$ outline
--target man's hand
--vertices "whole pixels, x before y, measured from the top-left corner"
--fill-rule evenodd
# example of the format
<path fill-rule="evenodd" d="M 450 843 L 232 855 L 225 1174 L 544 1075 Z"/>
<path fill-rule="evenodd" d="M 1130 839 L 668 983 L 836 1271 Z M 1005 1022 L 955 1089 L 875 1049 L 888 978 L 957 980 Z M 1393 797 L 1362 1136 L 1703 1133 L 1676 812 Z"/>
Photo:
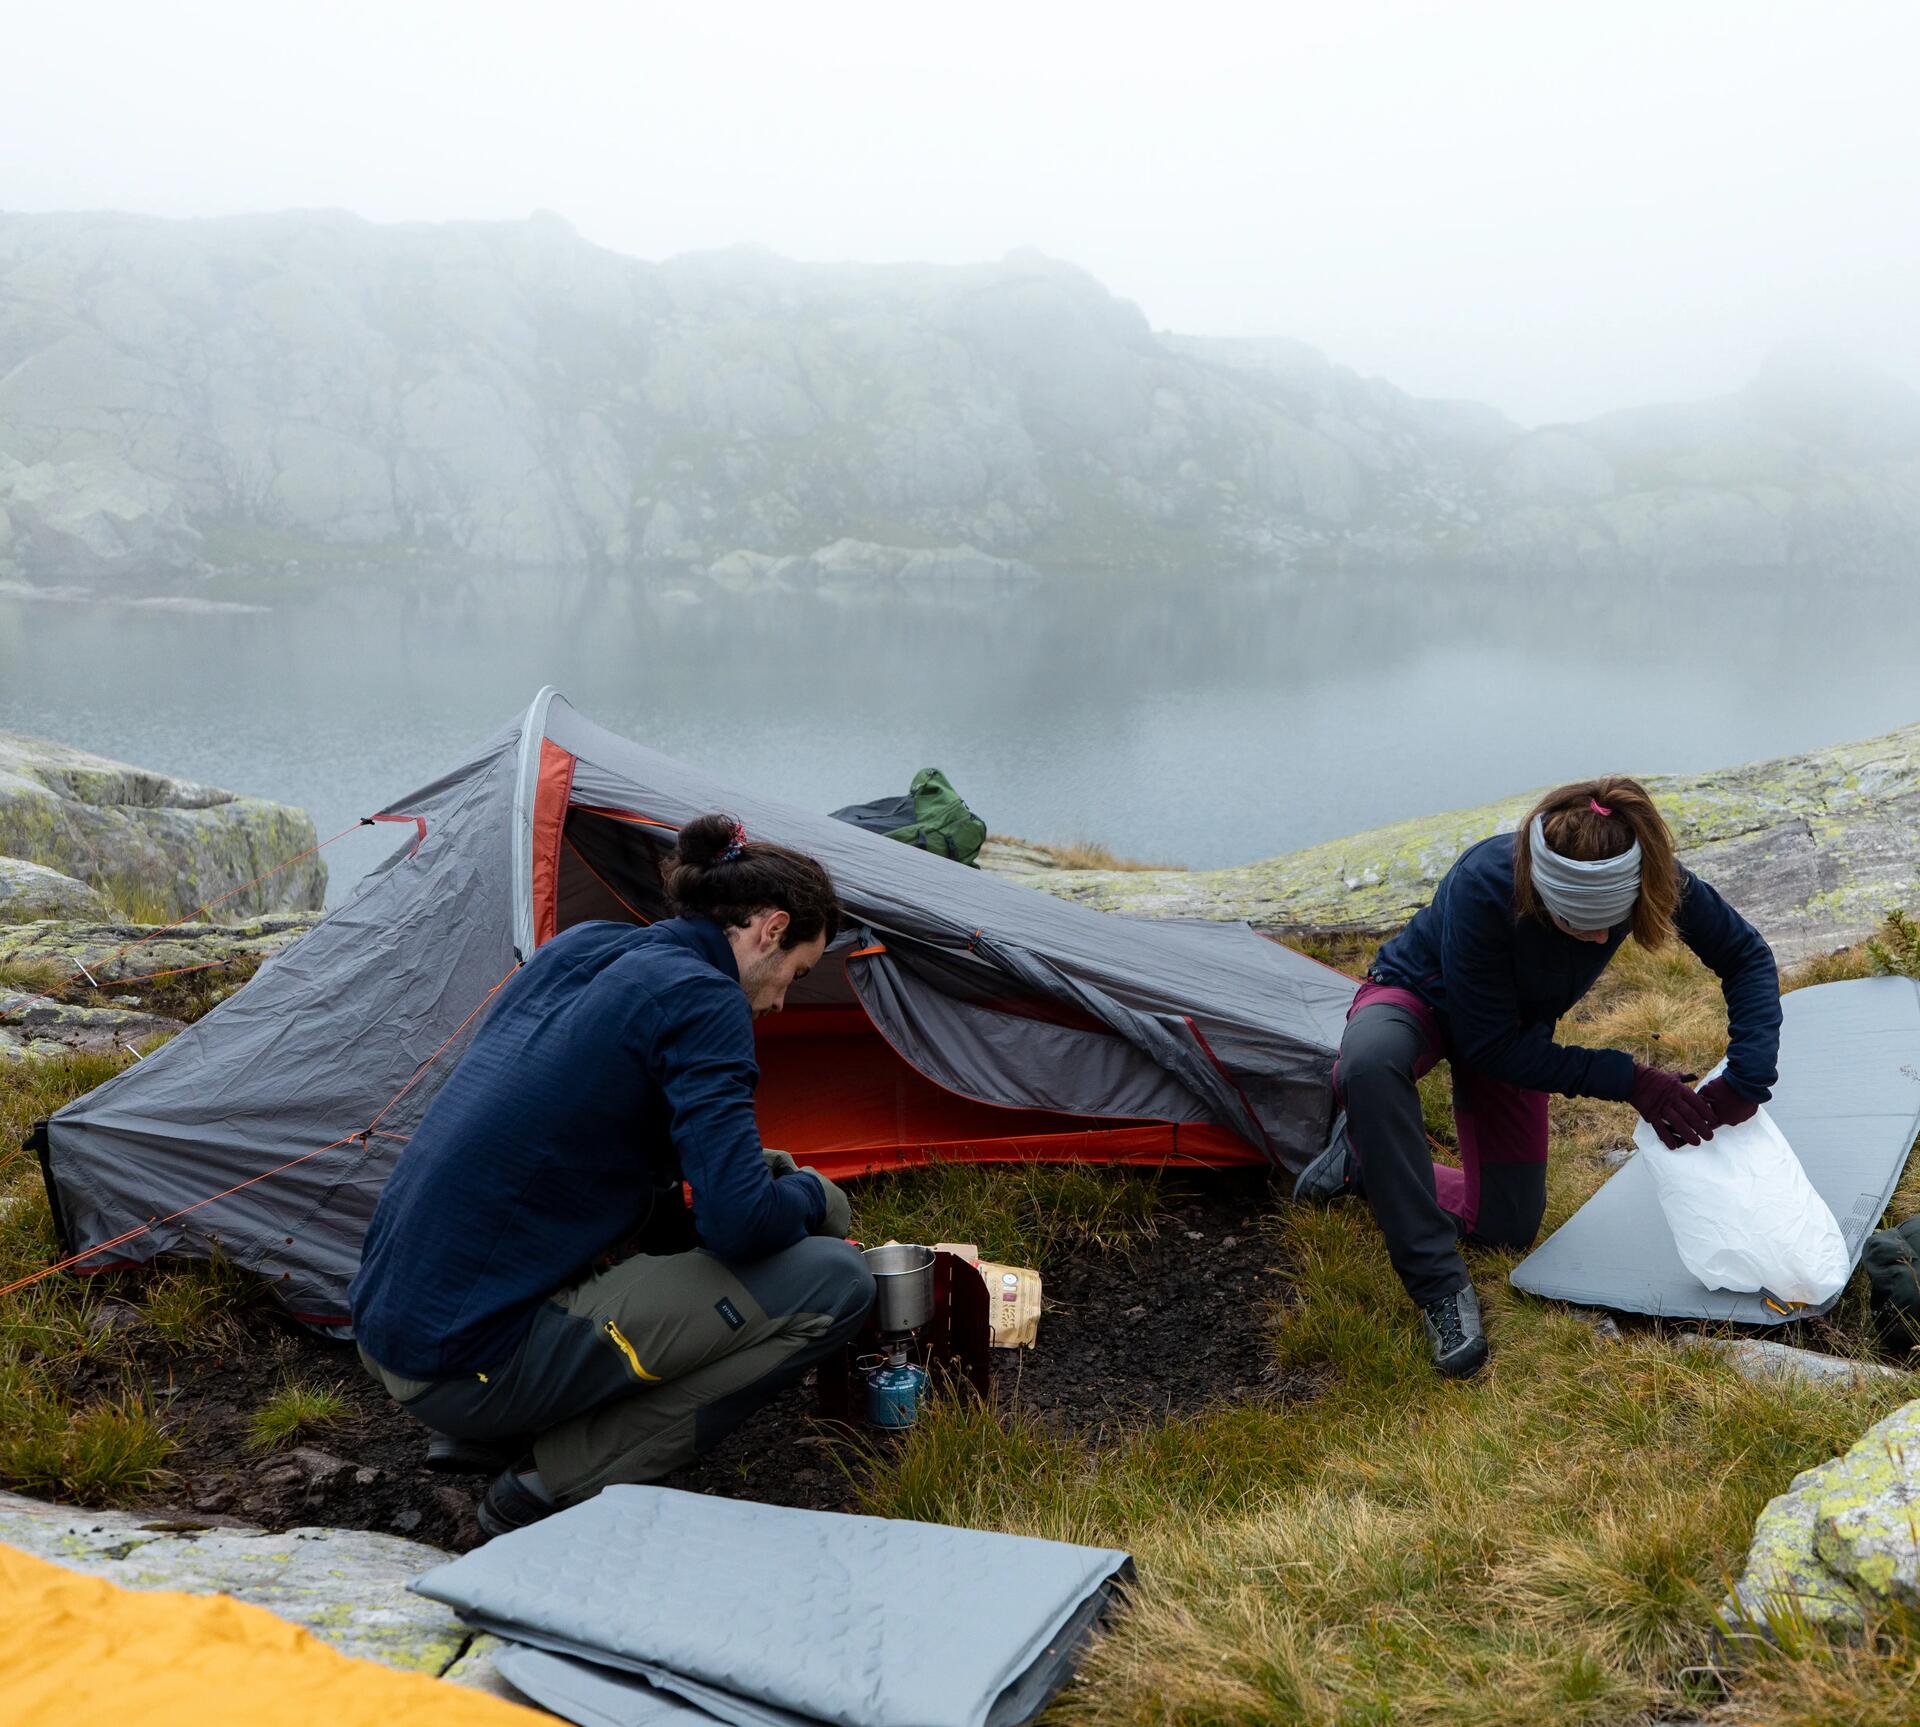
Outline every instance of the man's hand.
<path fill-rule="evenodd" d="M 1668 1149 L 1677 1150 L 1683 1145 L 1697 1145 L 1711 1137 L 1715 1124 L 1712 1108 L 1689 1082 L 1692 1076 L 1672 1074 L 1636 1063 L 1630 1101 Z"/>
<path fill-rule="evenodd" d="M 1751 1119 L 1761 1105 L 1735 1089 L 1723 1075 L 1707 1082 L 1699 1091 L 1699 1098 L 1712 1110 L 1714 1128 L 1741 1124 Z"/>
<path fill-rule="evenodd" d="M 840 1188 L 817 1170 L 804 1171 L 819 1183 L 825 1196 L 825 1211 L 822 1220 L 812 1232 L 822 1237 L 845 1238 L 851 1233 L 852 1223 L 850 1202 Z"/>
<path fill-rule="evenodd" d="M 800 1170 L 792 1156 L 784 1151 L 763 1147 L 763 1153 L 770 1175 L 777 1179 L 784 1175 L 799 1173 L 809 1176 L 819 1184 L 825 1199 L 825 1212 L 822 1220 L 811 1232 L 817 1235 L 844 1238 L 851 1232 L 851 1206 L 844 1193 L 818 1170 Z"/>

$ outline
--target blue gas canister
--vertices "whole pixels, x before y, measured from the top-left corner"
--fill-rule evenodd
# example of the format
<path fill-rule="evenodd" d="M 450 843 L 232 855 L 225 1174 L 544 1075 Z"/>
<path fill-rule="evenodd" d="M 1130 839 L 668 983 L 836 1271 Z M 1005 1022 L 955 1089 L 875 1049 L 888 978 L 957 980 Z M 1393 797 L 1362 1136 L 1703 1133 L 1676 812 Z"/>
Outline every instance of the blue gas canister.
<path fill-rule="evenodd" d="M 916 1423 L 919 1404 L 926 1394 L 929 1378 L 925 1369 L 911 1362 L 888 1362 L 872 1369 L 867 1376 L 867 1420 L 875 1427 L 893 1429 L 909 1428 Z"/>

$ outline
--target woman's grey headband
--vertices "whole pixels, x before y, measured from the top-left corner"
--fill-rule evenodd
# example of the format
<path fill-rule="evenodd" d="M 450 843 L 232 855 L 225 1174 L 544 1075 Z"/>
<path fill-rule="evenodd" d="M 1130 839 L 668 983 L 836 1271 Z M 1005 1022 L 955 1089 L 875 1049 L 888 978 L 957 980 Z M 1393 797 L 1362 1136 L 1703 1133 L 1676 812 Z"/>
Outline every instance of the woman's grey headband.
<path fill-rule="evenodd" d="M 1630 918 L 1640 892 L 1642 851 L 1636 839 L 1625 853 L 1592 862 L 1572 859 L 1552 851 L 1547 841 L 1541 816 L 1535 815 L 1529 829 L 1531 878 L 1537 893 L 1549 912 L 1572 930 L 1588 932 L 1612 928 Z"/>

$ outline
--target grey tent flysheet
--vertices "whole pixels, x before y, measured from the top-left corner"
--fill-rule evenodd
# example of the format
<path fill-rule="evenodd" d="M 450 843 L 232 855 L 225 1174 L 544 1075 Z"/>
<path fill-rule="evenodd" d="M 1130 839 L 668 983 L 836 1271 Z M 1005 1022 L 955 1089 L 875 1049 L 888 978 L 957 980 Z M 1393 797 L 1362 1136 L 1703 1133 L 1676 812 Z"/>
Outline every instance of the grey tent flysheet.
<path fill-rule="evenodd" d="M 194 1026 L 49 1119 L 39 1146 L 64 1243 L 90 1270 L 171 1252 L 224 1258 L 267 1279 L 288 1310 L 317 1325 L 342 1325 L 363 1236 L 391 1166 L 491 1000 L 546 937 L 579 921 L 667 916 L 659 870 L 681 823 L 715 808 L 734 813 L 752 834 L 809 852 L 828 867 L 852 928 L 789 999 L 778 1030 L 791 1028 L 801 1007 L 830 1007 L 885 1041 L 934 1109 L 972 1110 L 962 1139 L 997 1136 L 982 1120 L 1011 1110 L 1009 1144 L 1060 1122 L 1101 1129 L 1148 1126 L 1172 1147 L 1225 1143 L 1236 1157 L 1297 1169 L 1318 1149 L 1330 1123 L 1330 1076 L 1354 982 L 1233 922 L 1202 927 L 1106 915 L 813 813 L 747 793 L 596 726 L 549 689 L 454 767 L 368 818 L 394 822 L 399 847 L 317 926 Z M 843 1175 L 885 1163 L 822 1163 L 835 1144 L 825 1132 L 807 1160 Z M 841 1074 L 814 1063 L 818 1106 L 831 1110 Z M 763 1062 L 760 1109 L 782 1102 Z M 890 1092 L 868 1113 L 894 1121 Z"/>
<path fill-rule="evenodd" d="M 1837 982 L 1791 992 L 1784 997 L 1779 1081 L 1767 1108 L 1790 1143 L 1814 1188 L 1832 1209 L 1856 1266 L 1868 1236 L 1883 1213 L 1920 1130 L 1920 982 L 1900 976 Z M 1563 1226 L 1512 1271 L 1511 1282 L 1530 1294 L 1586 1305 L 1668 1317 L 1770 1326 L 1823 1312 L 1832 1306 L 1787 1308 L 1764 1295 L 1708 1290 L 1681 1264 L 1649 1171 L 1634 1156 Z"/>
<path fill-rule="evenodd" d="M 1038 1713 L 1070 1675 L 1085 1640 L 1116 1586 L 1131 1576 L 1131 1558 L 1121 1551 L 942 1525 L 778 1507 L 647 1486 L 618 1486 L 427 1573 L 411 1587 L 450 1606 L 472 1625 L 567 1661 L 562 1665 L 509 1655 L 501 1670 L 531 1696 L 583 1722 L 659 1722 L 663 1692 L 737 1727 L 1015 1727 Z"/>

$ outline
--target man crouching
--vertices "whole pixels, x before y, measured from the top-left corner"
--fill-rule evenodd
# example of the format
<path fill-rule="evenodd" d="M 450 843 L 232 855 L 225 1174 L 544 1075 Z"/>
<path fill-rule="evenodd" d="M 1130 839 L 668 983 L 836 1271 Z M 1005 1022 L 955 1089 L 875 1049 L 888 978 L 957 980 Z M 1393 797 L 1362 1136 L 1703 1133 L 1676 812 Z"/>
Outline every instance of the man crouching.
<path fill-rule="evenodd" d="M 776 1011 L 838 933 L 839 913 L 829 875 L 812 857 L 748 838 L 729 816 L 705 815 L 684 828 L 664 879 L 676 917 L 644 928 L 602 921 L 575 925 L 543 946 L 505 989 L 412 1135 L 379 1202 L 349 1296 L 363 1364 L 403 1407 L 439 1433 L 524 1454 L 492 1482 L 477 1512 L 482 1531 L 496 1536 L 616 1484 L 654 1480 L 699 1455 L 858 1328 L 874 1291 L 862 1255 L 846 1242 L 850 1206 L 833 1182 L 760 1145 L 754 1114 L 754 1018 Z M 691 1188 L 697 1247 L 596 1262 L 682 1210 L 681 1181 Z"/>

